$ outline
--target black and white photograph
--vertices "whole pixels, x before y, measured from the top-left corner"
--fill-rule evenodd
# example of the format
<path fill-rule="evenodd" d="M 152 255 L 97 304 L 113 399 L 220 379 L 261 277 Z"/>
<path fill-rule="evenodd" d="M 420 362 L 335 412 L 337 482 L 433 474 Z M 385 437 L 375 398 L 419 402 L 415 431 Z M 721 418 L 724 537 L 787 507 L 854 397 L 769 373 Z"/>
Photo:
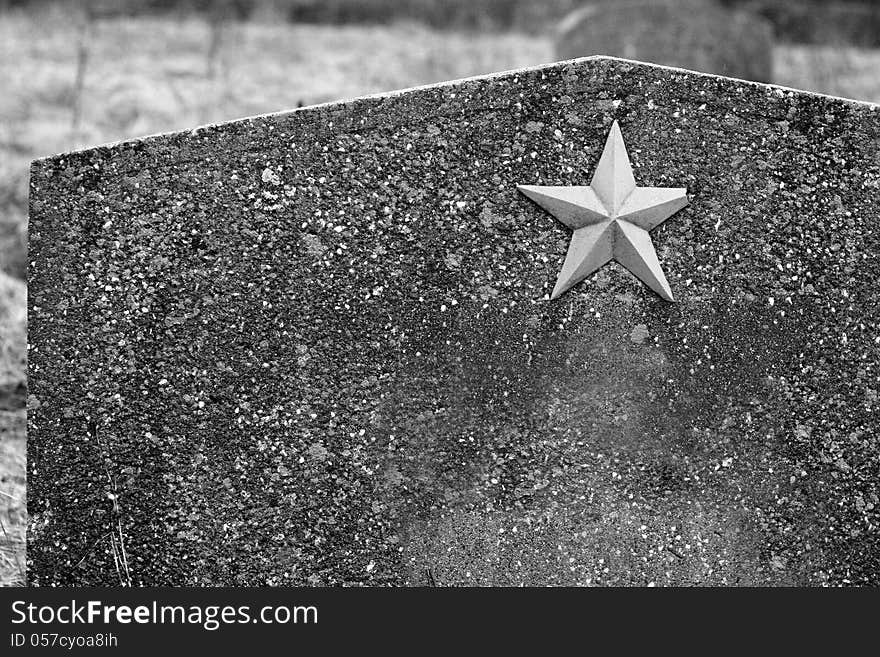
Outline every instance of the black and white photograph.
<path fill-rule="evenodd" d="M 0 22 L 0 584 L 30 589 L 275 588 L 650 588 L 877 587 L 880 576 L 880 2 L 858 0 L 1 0 Z"/>

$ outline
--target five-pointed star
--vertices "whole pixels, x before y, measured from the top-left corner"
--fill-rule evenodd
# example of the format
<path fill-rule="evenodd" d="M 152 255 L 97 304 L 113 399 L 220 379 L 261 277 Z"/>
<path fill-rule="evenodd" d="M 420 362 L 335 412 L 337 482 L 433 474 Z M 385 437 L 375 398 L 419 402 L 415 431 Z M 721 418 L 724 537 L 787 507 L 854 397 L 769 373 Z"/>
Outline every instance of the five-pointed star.
<path fill-rule="evenodd" d="M 685 188 L 637 187 L 619 125 L 614 121 L 599 162 L 589 186 L 545 186 L 517 185 L 519 190 L 574 231 L 566 258 L 551 297 L 555 299 L 613 259 L 622 265 L 665 300 L 674 301 L 671 290 L 662 270 L 648 232 L 688 204 Z"/>

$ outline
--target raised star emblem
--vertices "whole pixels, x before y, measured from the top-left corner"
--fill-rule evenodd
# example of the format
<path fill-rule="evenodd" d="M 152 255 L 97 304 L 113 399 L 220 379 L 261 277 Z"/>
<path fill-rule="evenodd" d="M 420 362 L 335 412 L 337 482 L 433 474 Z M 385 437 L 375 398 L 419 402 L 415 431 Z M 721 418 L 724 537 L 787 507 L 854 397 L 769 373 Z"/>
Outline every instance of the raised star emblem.
<path fill-rule="evenodd" d="M 637 187 L 619 125 L 614 121 L 602 154 L 589 186 L 547 186 L 517 185 L 520 191 L 574 231 L 564 263 L 551 296 L 553 300 L 612 260 L 618 262 L 666 301 L 675 301 L 660 264 L 648 232 L 687 205 L 687 190 L 682 188 Z"/>

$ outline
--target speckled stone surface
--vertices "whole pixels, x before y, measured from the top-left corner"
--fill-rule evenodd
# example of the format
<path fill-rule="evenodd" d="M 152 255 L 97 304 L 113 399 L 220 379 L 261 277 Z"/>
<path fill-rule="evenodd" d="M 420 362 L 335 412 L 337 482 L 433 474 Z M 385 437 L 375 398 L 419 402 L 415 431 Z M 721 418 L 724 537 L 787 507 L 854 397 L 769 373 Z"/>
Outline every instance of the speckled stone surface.
<path fill-rule="evenodd" d="M 30 230 L 29 577 L 30 584 L 438 584 L 876 584 L 880 578 L 880 437 L 880 287 L 880 112 L 875 106 L 619 60 L 596 58 L 246 120 L 54 157 L 32 165 Z M 568 229 L 516 191 L 516 184 L 588 184 L 613 119 L 620 120 L 639 185 L 687 187 L 691 204 L 651 234 L 677 303 L 666 303 L 614 263 L 554 302 L 548 300 L 569 240 Z"/>

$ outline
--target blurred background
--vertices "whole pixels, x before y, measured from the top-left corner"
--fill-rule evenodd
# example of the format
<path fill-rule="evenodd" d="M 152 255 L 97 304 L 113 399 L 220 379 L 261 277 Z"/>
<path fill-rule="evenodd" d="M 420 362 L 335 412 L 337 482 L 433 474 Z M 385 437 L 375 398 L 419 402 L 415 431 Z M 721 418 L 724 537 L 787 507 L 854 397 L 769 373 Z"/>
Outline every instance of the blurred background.
<path fill-rule="evenodd" d="M 610 54 L 880 103 L 880 2 L 871 0 L 56 0 L 0 0 L 0 537 L 0 585 L 23 585 L 26 526 L 25 483 L 27 189 L 29 161 L 39 157 L 108 142 L 338 99 L 593 54 Z"/>

